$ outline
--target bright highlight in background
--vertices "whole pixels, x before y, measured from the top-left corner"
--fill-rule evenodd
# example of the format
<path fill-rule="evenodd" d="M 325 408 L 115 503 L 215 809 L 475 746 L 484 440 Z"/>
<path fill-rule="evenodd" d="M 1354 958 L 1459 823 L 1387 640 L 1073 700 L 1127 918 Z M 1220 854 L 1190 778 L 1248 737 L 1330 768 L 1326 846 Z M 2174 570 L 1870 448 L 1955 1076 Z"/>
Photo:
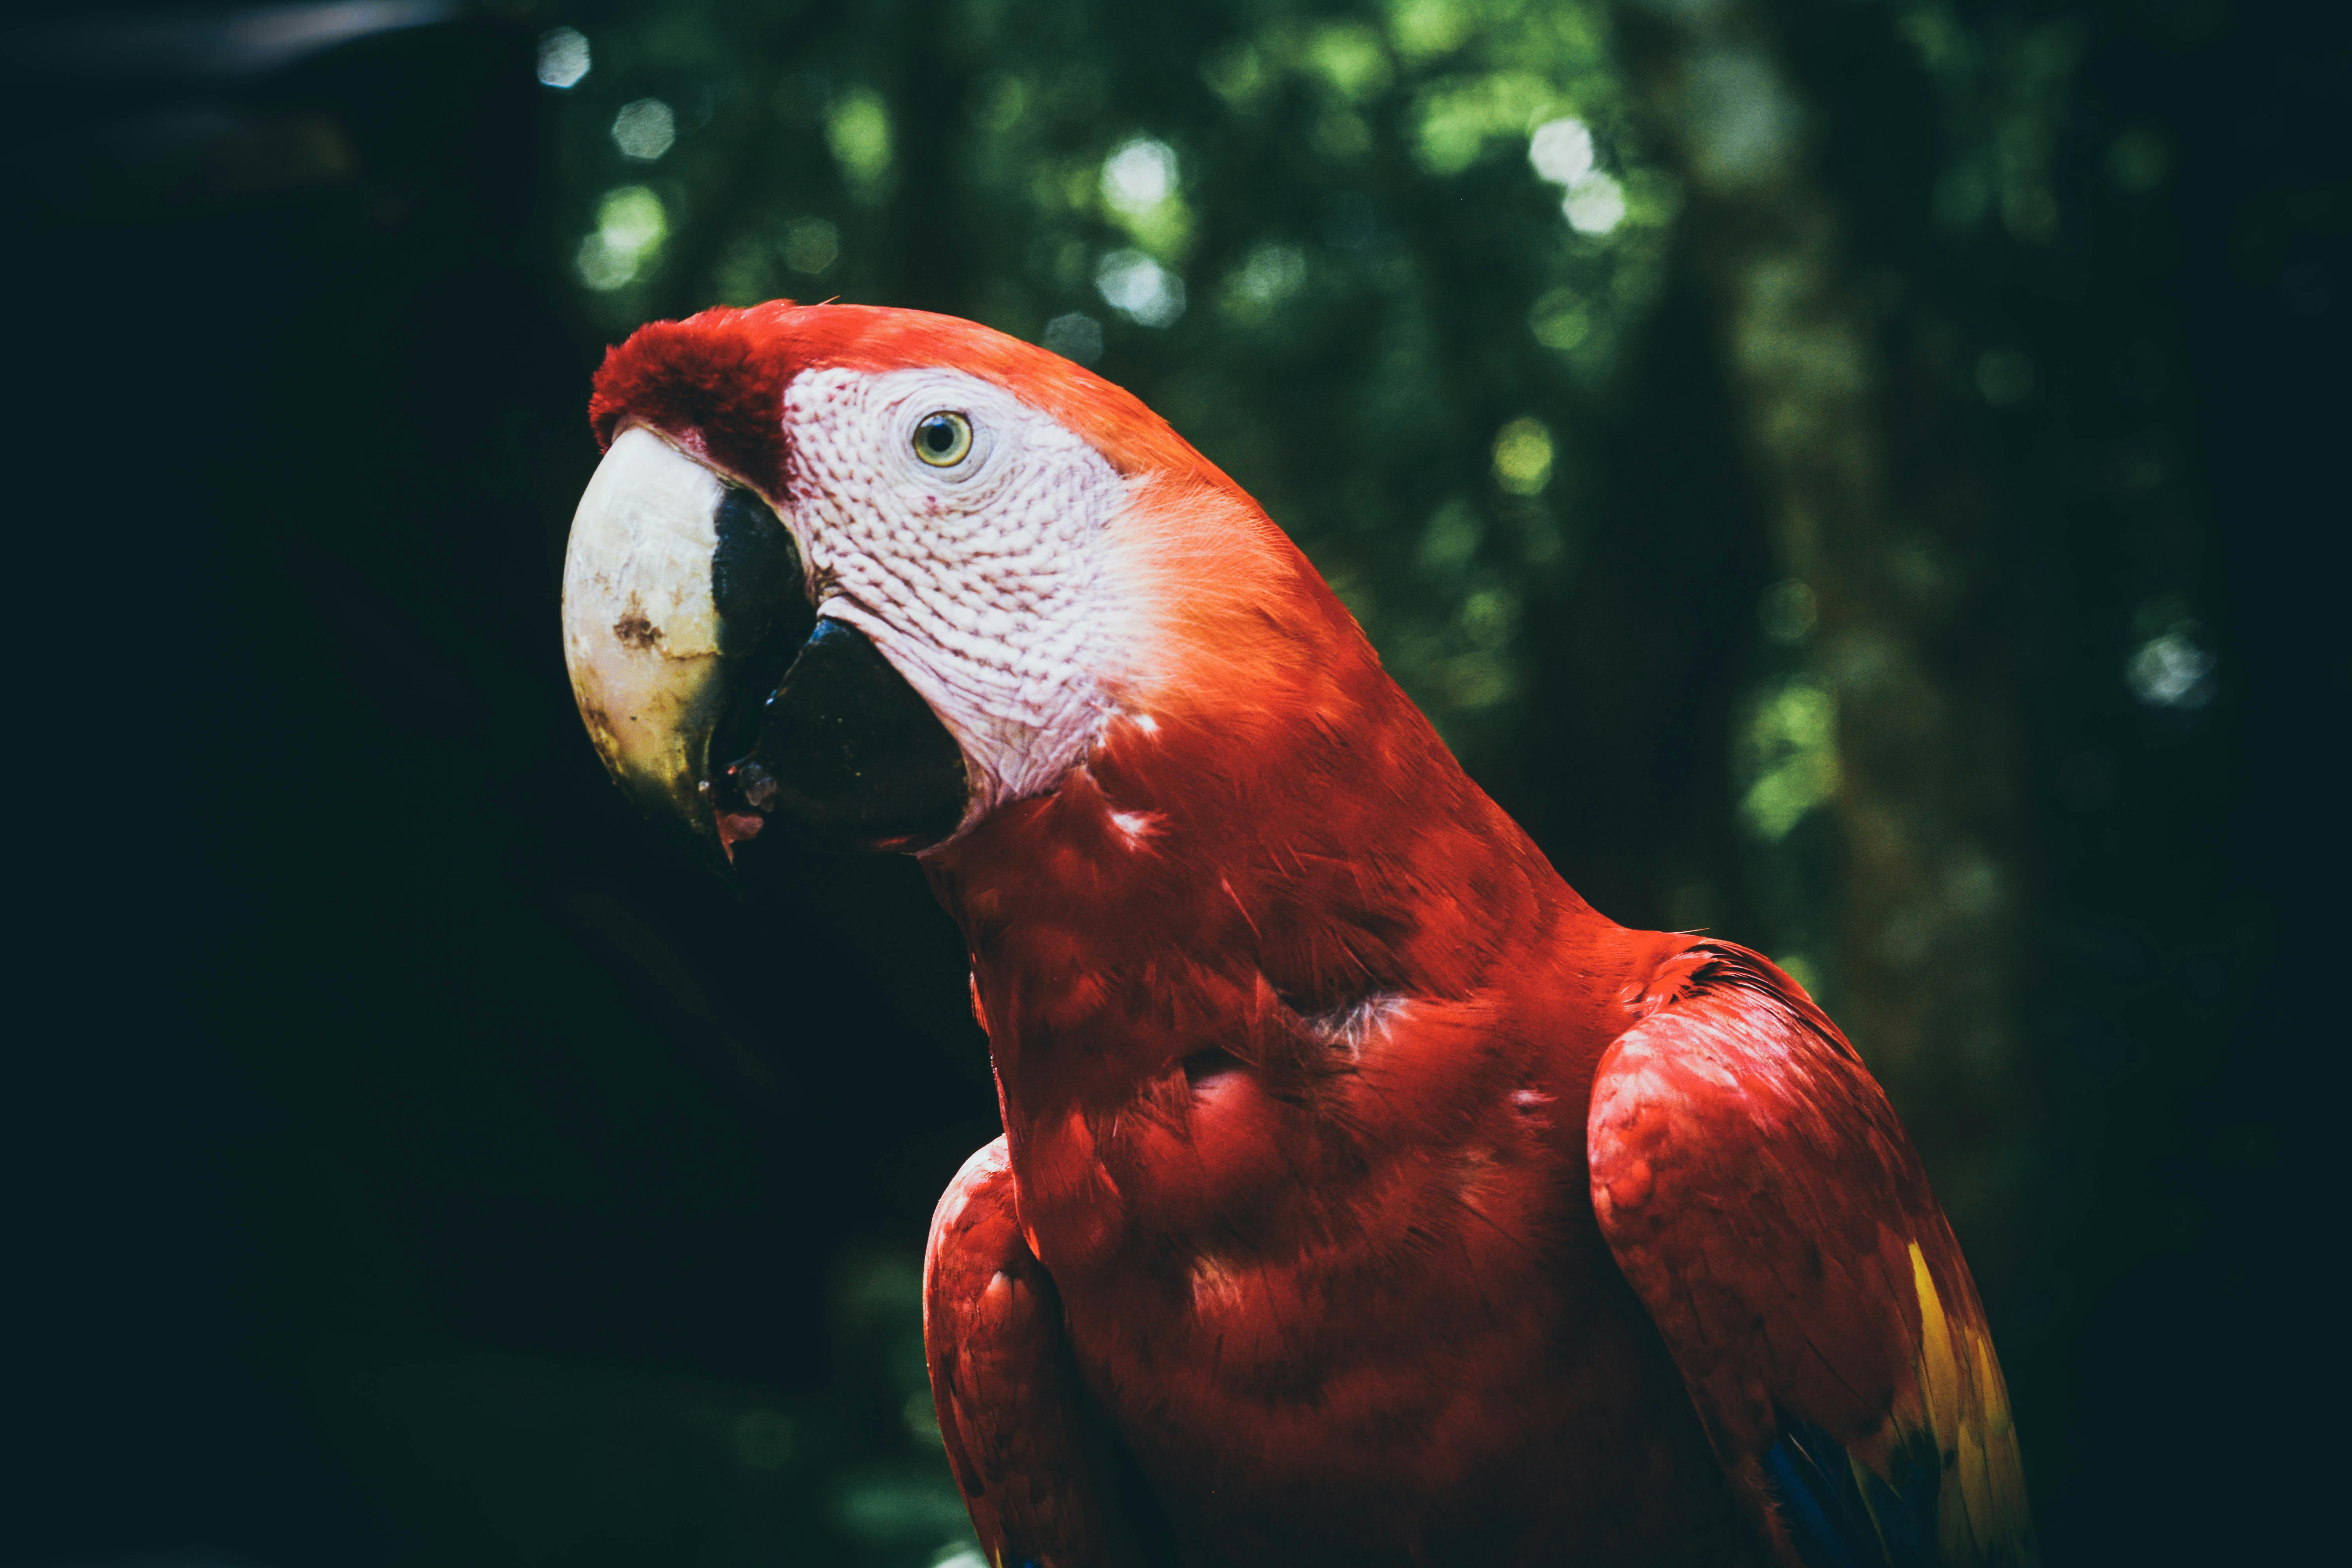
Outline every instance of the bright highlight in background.
<path fill-rule="evenodd" d="M 660 99 L 646 98 L 629 103 L 618 112 L 612 128 L 612 139 L 625 156 L 638 162 L 656 161 L 671 148 L 676 139 L 675 117 L 669 106 Z"/>
<path fill-rule="evenodd" d="M 1591 173 L 1572 185 L 1563 204 L 1563 212 L 1572 228 L 1582 234 L 1600 235 L 1610 233 L 1622 221 L 1627 210 L 1626 198 L 1619 183 L 1606 174 Z"/>
<path fill-rule="evenodd" d="M 1564 187 L 1563 214 L 1573 229 L 1581 234 L 1606 235 L 1624 219 L 1628 206 L 1621 183 L 1596 168 L 1597 151 L 1589 127 L 1580 120 L 1562 117 L 1539 125 L 1530 137 L 1528 160 L 1540 178 Z"/>
<path fill-rule="evenodd" d="M 610 191 L 599 205 L 599 228 L 583 241 L 575 261 L 579 273 L 585 285 L 603 293 L 616 289 L 635 279 L 657 252 L 667 235 L 667 216 L 657 195 L 645 185 L 631 185 Z"/>
<path fill-rule="evenodd" d="M 855 200 L 872 205 L 887 197 L 894 154 L 894 142 L 888 105 L 881 94 L 868 88 L 857 88 L 844 92 L 826 108 L 824 119 L 825 137 Z"/>
<path fill-rule="evenodd" d="M 1187 305 L 1182 279 L 1139 250 L 1120 249 L 1104 256 L 1097 270 L 1097 286 L 1106 302 L 1142 326 L 1165 329 L 1181 316 Z"/>
<path fill-rule="evenodd" d="M 592 66 L 589 41 L 576 29 L 562 26 L 541 34 L 538 47 L 537 80 L 549 87 L 565 90 L 574 86 L 587 75 Z"/>
<path fill-rule="evenodd" d="M 2147 640 L 2133 654 L 2126 666 L 2126 679 L 2136 699 L 2148 706 L 2194 710 L 2207 705 L 2214 691 L 2210 677 L 2218 660 L 2184 631 L 2177 629 Z"/>
<path fill-rule="evenodd" d="M 1107 158 L 1102 169 L 1101 188 L 1105 200 L 1116 209 L 1134 216 L 1148 213 L 1174 193 L 1180 169 L 1175 153 L 1167 143 L 1146 138 L 1136 138 L 1126 142 Z"/>
<path fill-rule="evenodd" d="M 1595 165 L 1595 151 L 1590 129 L 1581 121 L 1572 118 L 1561 118 L 1540 125 L 1530 139 L 1529 160 L 1537 174 L 1549 183 L 1569 186 L 1591 173 Z"/>
<path fill-rule="evenodd" d="M 1554 442 L 1549 431 L 1538 420 L 1523 417 L 1505 425 L 1494 442 L 1493 456 L 1497 482 L 1507 493 L 1522 496 L 1538 495 L 1549 480 L 1555 458 Z"/>

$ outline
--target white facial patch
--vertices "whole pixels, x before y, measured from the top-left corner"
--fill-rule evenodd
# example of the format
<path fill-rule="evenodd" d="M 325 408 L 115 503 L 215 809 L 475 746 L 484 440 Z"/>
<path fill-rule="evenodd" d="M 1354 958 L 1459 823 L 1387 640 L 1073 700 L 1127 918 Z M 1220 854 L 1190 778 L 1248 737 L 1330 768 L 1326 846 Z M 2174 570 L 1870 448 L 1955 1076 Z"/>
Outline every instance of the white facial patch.
<path fill-rule="evenodd" d="M 923 368 L 878 374 L 833 368 L 797 375 L 785 389 L 789 521 L 811 565 L 819 612 L 863 630 L 957 738 L 974 778 L 969 823 L 1003 804 L 1049 789 L 1092 742 L 1108 709 L 1103 681 L 1127 664 L 1127 620 L 1117 605 L 1105 531 L 1127 501 L 1127 483 L 1097 450 L 1055 421 L 993 384 L 952 370 Z M 971 447 L 956 463 L 936 468 L 919 456 L 916 429 L 929 415 L 959 414 L 971 424 Z"/>

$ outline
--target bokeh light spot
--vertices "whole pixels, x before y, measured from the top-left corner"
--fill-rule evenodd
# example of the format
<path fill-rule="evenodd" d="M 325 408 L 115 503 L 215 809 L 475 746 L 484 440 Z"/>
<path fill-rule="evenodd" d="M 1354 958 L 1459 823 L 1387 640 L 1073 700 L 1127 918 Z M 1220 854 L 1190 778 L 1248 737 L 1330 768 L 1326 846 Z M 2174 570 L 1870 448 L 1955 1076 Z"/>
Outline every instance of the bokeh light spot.
<path fill-rule="evenodd" d="M 787 227 L 782 249 L 786 266 L 793 271 L 813 276 L 822 273 L 833 264 L 839 255 L 839 233 L 834 224 L 820 217 L 806 217 L 795 221 Z"/>
<path fill-rule="evenodd" d="M 1173 149 L 1164 142 L 1148 138 L 1135 138 L 1122 144 L 1104 161 L 1100 184 L 1105 200 L 1116 209 L 1134 216 L 1148 212 L 1173 194 L 1179 178 L 1179 163 Z"/>
<path fill-rule="evenodd" d="M 1803 582 L 1792 579 L 1777 583 L 1766 590 L 1759 605 L 1759 620 L 1769 640 L 1789 647 L 1801 645 L 1811 637 L 1818 621 L 1817 603 L 1812 590 Z"/>
<path fill-rule="evenodd" d="M 1096 277 L 1097 288 L 1107 303 L 1140 325 L 1162 330 L 1181 317 L 1187 305 L 1183 279 L 1139 250 L 1122 249 L 1108 253 L 1098 264 Z"/>
<path fill-rule="evenodd" d="M 857 89 L 840 95 L 825 110 L 825 137 L 854 197 L 865 204 L 877 203 L 887 194 L 894 153 L 892 128 L 887 105 L 880 94 L 869 89 Z"/>
<path fill-rule="evenodd" d="M 2187 630 L 2177 629 L 2146 640 L 2133 652 L 2126 666 L 2126 681 L 2135 698 L 2147 706 L 2189 710 L 2203 708 L 2212 698 L 2211 673 L 2217 662 L 2215 656 L 2201 647 Z"/>
<path fill-rule="evenodd" d="M 537 79 L 545 86 L 566 90 L 582 81 L 591 69 L 591 52 L 588 40 L 580 31 L 568 26 L 561 26 L 545 31 L 538 40 Z"/>
<path fill-rule="evenodd" d="M 1581 121 L 1568 117 L 1549 121 L 1537 128 L 1530 140 L 1529 161 L 1538 176 L 1550 183 L 1569 187 L 1593 171 L 1596 154 L 1591 131 Z"/>
<path fill-rule="evenodd" d="M 985 131 L 1002 133 L 1019 124 L 1028 106 L 1029 91 L 1022 78 L 999 71 L 984 78 L 976 86 L 970 100 L 970 112 L 974 124 Z"/>
<path fill-rule="evenodd" d="M 1042 340 L 1043 346 L 1080 364 L 1091 364 L 1100 358 L 1104 344 L 1101 325 L 1095 319 L 1081 312 L 1069 312 L 1054 317 L 1046 324 Z"/>
<path fill-rule="evenodd" d="M 1307 64 L 1330 88 L 1350 101 L 1363 101 L 1385 90 L 1391 78 L 1391 60 L 1377 31 L 1359 22 L 1332 22 L 1319 26 L 1312 36 L 1306 52 Z"/>
<path fill-rule="evenodd" d="M 1462 45 L 1475 21 L 1467 7 L 1453 0 L 1392 0 L 1390 8 L 1390 37 L 1400 56 L 1416 64 L 1446 54 Z"/>
<path fill-rule="evenodd" d="M 1203 59 L 1201 68 L 1202 79 L 1220 97 L 1238 108 L 1253 101 L 1268 82 L 1264 60 L 1255 49 L 1244 42 L 1218 50 Z"/>
<path fill-rule="evenodd" d="M 1507 71 L 1441 79 L 1415 95 L 1414 150 L 1419 162 L 1432 174 L 1446 177 L 1465 171 L 1494 141 L 1527 135 L 1527 127 L 1556 102 L 1556 91 L 1541 75 L 1522 71 Z"/>
<path fill-rule="evenodd" d="M 1693 172 L 1704 184 L 1724 192 L 1766 184 L 1783 169 L 1797 137 L 1800 114 L 1767 58 L 1751 47 L 1723 45 L 1703 50 L 1688 68 L 1686 126 Z"/>
<path fill-rule="evenodd" d="M 584 284 L 600 293 L 615 290 L 641 277 L 656 257 L 668 233 L 667 215 L 658 196 L 646 185 L 630 185 L 609 191 L 598 206 L 598 228 L 583 241 L 576 257 L 576 268 Z"/>
<path fill-rule="evenodd" d="M 838 1493 L 833 1512 L 835 1527 L 866 1547 L 914 1544 L 969 1531 L 968 1517 L 961 1500 L 948 1478 L 881 1473 L 855 1479 Z"/>
<path fill-rule="evenodd" d="M 654 162 L 664 156 L 676 141 L 676 120 L 670 106 L 657 98 L 645 98 L 627 104 L 615 115 L 611 132 L 614 144 L 625 157 L 637 162 Z"/>
<path fill-rule="evenodd" d="M 1538 420 L 1523 417 L 1506 424 L 1494 440 L 1493 458 L 1497 484 L 1509 494 L 1529 497 L 1540 493 L 1550 479 L 1555 458 L 1554 440 L 1549 431 Z"/>
<path fill-rule="evenodd" d="M 1624 219 L 1628 204 L 1622 185 L 1610 175 L 1595 172 L 1581 177 L 1570 187 L 1561 208 L 1570 226 L 1580 233 L 1597 236 L 1611 233 Z"/>
<path fill-rule="evenodd" d="M 1806 816 L 1835 795 L 1840 773 L 1835 747 L 1836 704 L 1826 689 L 1800 678 L 1787 681 L 1759 702 L 1746 726 L 1742 739 L 1743 763 L 1751 779 L 1739 803 L 1739 814 L 1752 836 L 1767 843 L 1780 842 Z"/>
<path fill-rule="evenodd" d="M 1458 622 L 1468 639 L 1479 647 L 1492 651 L 1504 648 L 1511 642 L 1518 628 L 1521 605 L 1518 595 L 1509 588 L 1497 585 L 1476 590 L 1465 600 Z"/>
<path fill-rule="evenodd" d="M 1454 573 L 1475 559 L 1486 537 L 1486 521 L 1468 502 L 1457 498 L 1438 508 L 1424 527 L 1415 555 L 1416 563 L 1425 571 Z"/>
<path fill-rule="evenodd" d="M 1572 351 L 1584 342 L 1591 332 L 1591 318 L 1583 297 L 1573 289 L 1553 289 L 1538 298 L 1529 313 L 1529 331 L 1542 345 L 1559 352 Z"/>
<path fill-rule="evenodd" d="M 1306 256 L 1299 247 L 1287 244 L 1265 244 L 1254 248 L 1244 265 L 1232 275 L 1227 286 L 1227 308 L 1234 313 L 1250 318 L 1263 318 L 1295 295 L 1305 286 L 1307 270 Z"/>

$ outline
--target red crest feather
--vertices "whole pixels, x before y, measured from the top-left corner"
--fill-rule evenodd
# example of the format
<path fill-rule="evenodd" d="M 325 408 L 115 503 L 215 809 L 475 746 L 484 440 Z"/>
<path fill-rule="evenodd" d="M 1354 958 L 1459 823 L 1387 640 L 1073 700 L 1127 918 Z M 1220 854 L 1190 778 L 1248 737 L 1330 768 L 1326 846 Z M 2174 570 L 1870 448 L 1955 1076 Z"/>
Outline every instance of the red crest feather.
<path fill-rule="evenodd" d="M 1002 385 L 1085 438 L 1122 471 L 1232 483 L 1133 395 L 1057 354 L 970 321 L 918 310 L 845 304 L 805 306 L 782 300 L 746 309 L 715 308 L 679 321 L 651 322 L 609 351 L 595 378 L 589 416 L 600 444 L 606 445 L 625 421 L 650 425 L 763 489 L 782 483 L 781 414 L 783 388 L 794 375 L 808 370 L 843 366 L 877 373 L 934 365 L 961 370 Z"/>

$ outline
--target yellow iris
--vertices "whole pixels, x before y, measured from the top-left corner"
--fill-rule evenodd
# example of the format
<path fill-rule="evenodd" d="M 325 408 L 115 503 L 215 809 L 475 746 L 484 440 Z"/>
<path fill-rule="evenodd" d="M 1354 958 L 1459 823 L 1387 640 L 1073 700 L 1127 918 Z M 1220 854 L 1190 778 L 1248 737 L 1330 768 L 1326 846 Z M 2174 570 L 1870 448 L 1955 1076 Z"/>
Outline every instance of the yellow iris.
<path fill-rule="evenodd" d="M 916 453 L 922 461 L 933 467 L 950 467 L 962 460 L 971 447 L 972 433 L 970 422 L 962 414 L 950 411 L 938 411 L 925 416 L 915 427 L 912 439 Z"/>

